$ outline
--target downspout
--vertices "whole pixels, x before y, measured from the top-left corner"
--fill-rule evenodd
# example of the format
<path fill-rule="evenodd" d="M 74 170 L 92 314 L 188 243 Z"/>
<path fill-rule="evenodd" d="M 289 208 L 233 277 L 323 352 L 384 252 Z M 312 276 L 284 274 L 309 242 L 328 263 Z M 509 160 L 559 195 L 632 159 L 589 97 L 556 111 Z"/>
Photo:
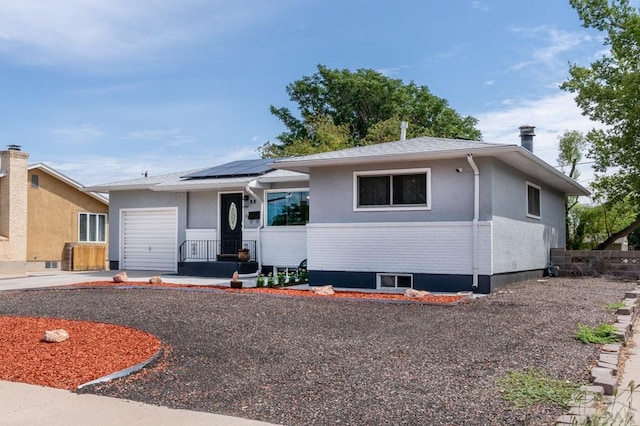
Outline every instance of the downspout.
<path fill-rule="evenodd" d="M 262 198 L 257 195 L 250 186 L 255 180 L 250 182 L 246 184 L 245 190 L 260 202 L 260 214 L 259 225 L 257 229 L 257 239 L 256 243 L 257 249 L 257 254 L 256 259 L 258 263 L 258 273 L 262 272 L 262 264 L 261 235 L 261 231 L 264 227 L 263 208 L 263 202 Z"/>
<path fill-rule="evenodd" d="M 469 164 L 473 170 L 474 174 L 474 209 L 472 225 L 472 249 L 473 277 L 472 288 L 477 290 L 478 286 L 479 264 L 478 235 L 479 207 L 479 170 L 473 159 L 472 154 L 467 154 L 467 159 Z"/>

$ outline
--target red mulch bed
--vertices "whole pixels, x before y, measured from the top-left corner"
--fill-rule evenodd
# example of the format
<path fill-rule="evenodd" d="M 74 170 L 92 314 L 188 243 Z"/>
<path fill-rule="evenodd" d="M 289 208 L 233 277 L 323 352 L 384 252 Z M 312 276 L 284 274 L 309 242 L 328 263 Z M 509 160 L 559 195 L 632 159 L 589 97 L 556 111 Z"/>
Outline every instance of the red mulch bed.
<path fill-rule="evenodd" d="M 71 390 L 75 389 L 80 385 L 138 364 L 152 357 L 161 347 L 160 341 L 153 335 L 127 327 L 109 324 L 46 318 L 16 317 L 0 316 L 0 327 L 3 331 L 0 337 L 0 351 L 2 358 L 0 365 L 0 380 L 25 383 Z M 45 330 L 64 329 L 69 333 L 69 339 L 59 343 L 47 343 L 42 341 Z"/>
<path fill-rule="evenodd" d="M 309 290 L 304 290 L 288 288 L 260 288 L 252 287 L 240 289 L 233 289 L 227 286 L 213 285 L 175 284 L 169 283 L 153 284 L 146 282 L 130 282 L 118 283 L 111 281 L 99 281 L 74 284 L 71 286 L 90 287 L 101 287 L 105 286 L 110 287 L 151 287 L 188 288 L 211 289 L 222 290 L 226 292 L 239 293 L 257 293 L 284 296 L 315 297 L 326 298 L 392 301 L 413 302 L 435 304 L 451 304 L 459 301 L 466 297 L 463 295 L 430 295 L 420 298 L 406 298 L 404 294 L 398 293 L 365 292 L 353 291 L 337 291 L 332 295 L 318 295 Z"/>

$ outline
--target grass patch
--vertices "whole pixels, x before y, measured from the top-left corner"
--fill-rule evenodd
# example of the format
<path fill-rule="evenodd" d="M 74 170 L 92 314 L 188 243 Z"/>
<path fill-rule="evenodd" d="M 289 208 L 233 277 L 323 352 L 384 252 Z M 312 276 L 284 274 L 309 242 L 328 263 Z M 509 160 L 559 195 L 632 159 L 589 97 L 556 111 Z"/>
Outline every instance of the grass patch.
<path fill-rule="evenodd" d="M 617 343 L 622 341 L 621 337 L 615 334 L 616 328 L 610 324 L 602 323 L 595 327 L 588 327 L 578 323 L 578 331 L 574 334 L 574 338 L 586 344 L 592 343 L 597 344 L 602 344 Z"/>
<path fill-rule="evenodd" d="M 499 390 L 504 400 L 509 402 L 517 408 L 521 408 L 539 404 L 567 409 L 574 393 L 579 389 L 579 385 L 571 382 L 555 379 L 538 370 L 529 368 L 524 371 L 513 371 L 509 372 L 507 377 L 500 378 L 498 382 Z"/>
<path fill-rule="evenodd" d="M 625 304 L 622 302 L 613 302 L 615 303 L 610 303 L 606 305 L 605 304 L 605 309 L 616 310 L 620 308 L 625 307 Z"/>

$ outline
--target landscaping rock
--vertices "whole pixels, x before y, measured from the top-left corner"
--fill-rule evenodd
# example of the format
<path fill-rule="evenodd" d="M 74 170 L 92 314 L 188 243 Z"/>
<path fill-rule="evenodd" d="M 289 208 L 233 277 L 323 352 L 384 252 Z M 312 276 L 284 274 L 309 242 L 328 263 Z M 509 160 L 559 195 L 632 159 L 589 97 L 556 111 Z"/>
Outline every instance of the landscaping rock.
<path fill-rule="evenodd" d="M 603 377 L 613 377 L 613 370 L 608 368 L 598 367 L 593 367 L 590 372 L 589 380 L 595 384 L 598 385 L 598 384 L 604 387 L 602 384 L 596 383 L 596 379 Z"/>
<path fill-rule="evenodd" d="M 128 280 L 128 276 L 126 271 L 124 271 L 117 274 L 113 277 L 113 281 L 118 283 L 127 282 Z"/>
<path fill-rule="evenodd" d="M 69 339 L 69 334 L 66 330 L 62 329 L 57 329 L 55 330 L 51 330 L 45 331 L 44 335 L 42 339 L 44 342 L 51 343 L 59 343 L 65 341 Z"/>
<path fill-rule="evenodd" d="M 150 278 L 148 282 L 151 284 L 159 284 L 163 283 L 163 281 L 161 277 L 159 276 L 154 276 Z"/>
<path fill-rule="evenodd" d="M 604 395 L 613 395 L 617 388 L 617 379 L 612 376 L 597 376 L 593 382 L 596 385 L 602 386 L 604 390 Z M 597 368 L 599 367 L 594 367 Z"/>
<path fill-rule="evenodd" d="M 599 357 L 599 361 L 606 363 L 617 365 L 618 361 L 619 361 L 618 356 L 613 354 L 601 353 Z"/>
<path fill-rule="evenodd" d="M 404 295 L 405 297 L 410 298 L 420 298 L 425 297 L 431 294 L 431 292 L 412 289 L 406 289 Z"/>
<path fill-rule="evenodd" d="M 619 353 L 621 349 L 621 345 L 619 344 L 606 344 L 602 346 L 601 350 L 602 352 L 615 353 Z"/>
<path fill-rule="evenodd" d="M 325 286 L 311 287 L 310 290 L 314 293 L 320 295 L 331 295 L 335 294 L 335 292 L 332 285 L 327 285 Z"/>

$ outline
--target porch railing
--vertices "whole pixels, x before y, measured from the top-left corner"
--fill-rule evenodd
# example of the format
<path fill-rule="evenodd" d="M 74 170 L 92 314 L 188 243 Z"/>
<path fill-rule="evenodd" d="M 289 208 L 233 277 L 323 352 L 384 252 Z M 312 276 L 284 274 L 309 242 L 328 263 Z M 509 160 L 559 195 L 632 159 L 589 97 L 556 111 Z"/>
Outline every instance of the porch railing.
<path fill-rule="evenodd" d="M 238 253 L 239 249 L 249 249 L 249 261 L 256 261 L 256 240 L 231 240 L 227 241 L 215 240 L 186 240 L 179 246 L 179 257 L 181 263 L 193 261 L 194 262 L 234 261 L 238 261 Z"/>

